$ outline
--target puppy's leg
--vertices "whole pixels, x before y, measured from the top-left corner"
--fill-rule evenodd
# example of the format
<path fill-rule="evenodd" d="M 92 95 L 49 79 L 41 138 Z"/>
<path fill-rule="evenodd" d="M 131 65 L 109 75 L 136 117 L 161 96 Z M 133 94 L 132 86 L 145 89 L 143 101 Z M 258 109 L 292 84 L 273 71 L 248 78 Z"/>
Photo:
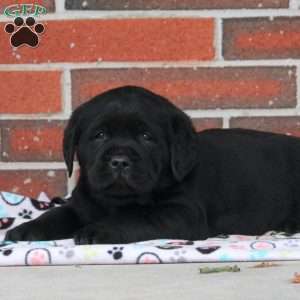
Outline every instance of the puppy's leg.
<path fill-rule="evenodd" d="M 74 232 L 80 228 L 80 224 L 79 219 L 73 210 L 70 206 L 65 205 L 61 207 L 53 208 L 40 216 L 36 219 L 22 224 L 10 230 L 6 233 L 5 240 L 14 241 L 19 241 L 54 240 L 67 238 L 71 238 Z"/>
<path fill-rule="evenodd" d="M 205 218 L 197 213 L 197 210 L 185 207 L 181 205 L 174 205 L 171 207 L 160 207 L 146 210 L 142 209 L 123 213 L 110 218 L 106 218 L 99 222 L 91 224 L 81 229 L 74 234 L 75 244 L 94 244 L 117 243 L 129 243 L 133 242 L 157 239 L 183 239 L 187 240 L 200 239 L 206 239 L 208 236 L 208 230 Z"/>
<path fill-rule="evenodd" d="M 300 233 L 300 207 L 295 207 L 295 208 L 291 214 L 283 224 L 279 231 L 281 231 L 285 232 L 288 235 L 292 235 L 298 233 Z"/>

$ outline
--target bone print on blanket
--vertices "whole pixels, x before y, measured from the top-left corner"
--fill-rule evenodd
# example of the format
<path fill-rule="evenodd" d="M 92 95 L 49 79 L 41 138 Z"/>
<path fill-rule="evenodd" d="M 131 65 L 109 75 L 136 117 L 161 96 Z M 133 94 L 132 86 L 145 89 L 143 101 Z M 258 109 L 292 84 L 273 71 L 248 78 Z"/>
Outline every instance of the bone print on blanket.
<path fill-rule="evenodd" d="M 131 264 L 164 263 L 205 262 L 240 261 L 296 260 L 300 260 L 300 233 L 289 237 L 282 233 L 271 232 L 263 236 L 242 236 L 238 235 L 228 236 L 220 236 L 203 241 L 165 240 L 158 240 L 119 245 L 85 245 L 75 246 L 73 239 L 55 241 L 39 242 L 28 242 L 24 241 L 15 243 L 3 241 L 0 245 L 0 266 L 19 265 L 63 265 L 86 264 Z M 6 231 L 22 223 L 37 217 L 47 210 L 59 205 L 50 199 L 42 192 L 37 200 L 28 197 L 6 192 L 0 192 L 0 237 L 2 241 Z"/>

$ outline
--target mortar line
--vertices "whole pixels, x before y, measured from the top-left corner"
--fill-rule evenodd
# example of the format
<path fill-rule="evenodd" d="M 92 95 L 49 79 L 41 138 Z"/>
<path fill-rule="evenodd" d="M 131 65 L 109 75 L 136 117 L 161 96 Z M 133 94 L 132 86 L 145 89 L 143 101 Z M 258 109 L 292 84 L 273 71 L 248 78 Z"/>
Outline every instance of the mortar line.
<path fill-rule="evenodd" d="M 290 0 L 289 5 L 289 7 L 292 11 L 294 9 L 298 9 L 299 8 L 299 4 L 298 0 Z"/>
<path fill-rule="evenodd" d="M 61 113 L 57 114 L 53 114 L 49 115 L 45 114 L 30 114 L 26 115 L 22 114 L 8 114 L 0 113 L 0 120 L 43 120 L 60 121 L 68 119 L 68 117 Z"/>
<path fill-rule="evenodd" d="M 186 109 L 184 110 L 187 114 L 193 118 L 219 118 L 239 116 L 275 116 L 300 116 L 300 110 L 297 108 L 270 108 L 272 109 L 264 108 L 227 108 L 222 109 Z M 4 114 L 0 114 L 0 120 L 36 120 L 55 121 L 68 120 L 67 116 L 59 116 L 55 115 L 51 116 L 47 115 L 46 116 L 36 115 L 28 115 Z"/>
<path fill-rule="evenodd" d="M 72 111 L 72 106 L 71 87 L 71 75 L 70 70 L 66 68 L 63 72 L 63 77 L 62 88 L 63 94 L 62 98 L 63 102 L 63 113 L 67 120 L 70 116 Z"/>
<path fill-rule="evenodd" d="M 226 129 L 230 128 L 230 121 L 229 123 L 230 117 L 228 116 L 224 117 L 223 118 L 223 124 L 222 128 Z"/>
<path fill-rule="evenodd" d="M 215 56 L 217 61 L 224 61 L 223 54 L 223 20 L 221 19 L 216 19 L 215 22 L 215 41 L 214 39 L 215 47 Z"/>
<path fill-rule="evenodd" d="M 278 9 L 235 9 L 229 10 L 219 9 L 215 9 L 175 10 L 135 10 L 127 11 L 117 10 L 109 11 L 101 10 L 97 11 L 93 10 L 88 11 L 78 10 L 65 10 L 59 2 L 58 10 L 54 13 L 50 13 L 45 15 L 39 16 L 39 19 L 44 21 L 51 20 L 61 20 L 104 19 L 142 19 L 157 18 L 155 19 L 164 18 L 226 18 L 224 19 L 233 18 L 243 18 L 272 17 L 289 16 L 287 17 L 296 16 L 300 16 L 300 12 L 289 8 Z M 7 21 L 12 18 L 1 15 L 0 17 L 0 21 Z"/>
<path fill-rule="evenodd" d="M 213 110 L 215 109 L 203 110 L 184 110 L 191 118 L 214 118 L 237 117 L 251 117 L 268 116 L 273 117 L 288 116 L 286 117 L 300 116 L 300 111 L 295 108 L 290 108 L 276 109 L 274 108 L 270 109 L 266 108 L 262 109 L 252 108 L 254 109 L 248 108 L 250 109 L 221 109 Z"/>
<path fill-rule="evenodd" d="M 66 168 L 64 163 L 62 162 L 0 162 L 0 170 L 47 170 L 51 169 L 56 170 L 65 170 Z"/>
<path fill-rule="evenodd" d="M 296 109 L 300 110 L 300 65 L 297 65 L 296 72 L 296 92 L 297 102 Z"/>
<path fill-rule="evenodd" d="M 217 68 L 230 67 L 291 67 L 300 64 L 300 59 L 276 59 L 274 60 L 235 60 L 211 61 L 180 61 L 140 62 L 112 62 L 72 63 L 52 63 L 50 66 L 48 63 L 34 64 L 0 64 L 0 71 L 62 71 L 65 69 L 73 70 L 86 69 L 116 69 L 139 68 L 179 68 L 188 68 L 197 67 L 202 68 L 206 67 L 208 68 L 213 67 Z"/>
<path fill-rule="evenodd" d="M 61 0 L 55 0 L 55 11 L 56 15 L 58 13 L 65 13 L 65 1 Z"/>

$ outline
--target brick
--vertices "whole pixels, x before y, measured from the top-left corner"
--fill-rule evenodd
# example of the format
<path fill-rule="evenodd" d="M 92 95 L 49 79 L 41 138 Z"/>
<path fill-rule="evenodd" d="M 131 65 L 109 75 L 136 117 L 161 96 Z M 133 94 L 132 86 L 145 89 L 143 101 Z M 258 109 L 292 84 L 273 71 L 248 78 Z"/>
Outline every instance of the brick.
<path fill-rule="evenodd" d="M 193 118 L 193 123 L 197 131 L 202 131 L 206 129 L 217 128 L 222 128 L 223 124 L 223 123 L 222 119 L 214 118 L 195 118 L 194 120 Z"/>
<path fill-rule="evenodd" d="M 300 58 L 300 17 L 280 17 L 273 20 L 267 19 L 266 18 L 232 19 L 224 20 L 223 50 L 225 59 L 229 59 L 233 60 L 238 59 L 269 59 L 292 58 Z"/>
<path fill-rule="evenodd" d="M 249 128 L 257 130 L 267 131 L 297 136 L 300 137 L 300 117 L 243 117 L 233 118 L 230 121 L 230 127 L 235 128 L 239 127 L 240 128 Z"/>
<path fill-rule="evenodd" d="M 1 121 L 0 126 L 2 129 L 3 142 L 2 151 L 2 161 L 62 161 L 62 143 L 63 129 L 65 125 L 63 121 Z"/>
<path fill-rule="evenodd" d="M 0 170 L 0 190 L 3 191 L 12 192 L 29 196 L 33 197 L 37 197 L 42 191 L 46 193 L 49 197 L 57 196 L 61 196 L 66 195 L 67 191 L 67 179 L 66 172 L 62 170 Z"/>
<path fill-rule="evenodd" d="M 90 0 L 86 1 L 82 0 L 81 1 L 75 0 L 67 0 L 65 5 L 67 9 L 103 10 L 147 10 L 158 9 L 162 10 L 183 9 L 187 10 L 198 9 L 221 9 L 254 8 L 288 8 L 289 4 L 289 0 L 245 0 L 241 1 L 233 0 L 183 0 L 179 1 L 173 0 L 149 0 L 145 1 L 137 0 L 126 0 L 128 1 L 118 0 L 111 1 L 103 0 Z"/>
<path fill-rule="evenodd" d="M 183 109 L 222 108 L 261 108 L 284 107 L 294 107 L 296 104 L 296 81 L 295 68 L 283 67 L 246 67 L 242 68 L 171 68 L 165 69 L 161 68 L 141 69 L 109 69 L 75 70 L 71 72 L 73 91 L 72 89 L 73 108 L 84 102 L 93 96 L 109 89 L 124 85 L 136 85 L 145 87 L 172 100 L 178 106 Z"/>
<path fill-rule="evenodd" d="M 61 72 L 55 71 L 32 71 L 34 72 L 26 71 L 4 71 L 0 73 L 0 88 L 1 92 L 0 113 L 23 114 L 46 113 L 56 113 L 62 111 L 61 88 Z"/>
<path fill-rule="evenodd" d="M 45 32 L 41 37 L 41 42 L 37 48 L 33 49 L 26 46 L 20 47 L 14 51 L 9 42 L 9 36 L 4 30 L 0 30 L 0 46 L 1 52 L 0 63 L 30 63 L 53 62 L 90 62 L 113 61 L 181 61 L 210 60 L 214 58 L 214 19 L 169 18 L 171 19 L 117 19 L 95 20 L 71 20 L 42 22 L 45 26 Z M 5 25 L 1 23 L 0 27 Z"/>
<path fill-rule="evenodd" d="M 32 1 L 24 0 L 19 0 L 15 1 L 9 0 L 1 0 L 0 5 L 0 13 L 2 14 L 5 8 L 10 5 L 15 4 L 33 4 L 31 3 L 38 4 L 44 6 L 47 10 L 47 12 L 53 12 L 55 9 L 55 0 L 36 0 Z"/>
<path fill-rule="evenodd" d="M 0 163 L 2 159 L 3 148 L 3 144 L 2 129 L 0 125 Z"/>

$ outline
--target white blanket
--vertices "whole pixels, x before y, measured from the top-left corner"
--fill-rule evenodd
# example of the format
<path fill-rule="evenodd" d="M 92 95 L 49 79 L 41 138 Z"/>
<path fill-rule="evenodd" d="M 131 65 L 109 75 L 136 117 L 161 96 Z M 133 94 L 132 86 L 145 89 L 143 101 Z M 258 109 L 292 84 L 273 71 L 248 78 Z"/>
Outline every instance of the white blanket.
<path fill-rule="evenodd" d="M 90 245 L 76 246 L 72 239 L 55 241 L 39 242 L 20 242 L 16 243 L 4 242 L 0 243 L 0 266 L 49 265 L 99 264 L 131 264 L 164 263 L 207 262 L 246 261 L 291 260 L 300 260 L 300 234 L 287 236 L 283 233 L 271 232 L 263 236 L 243 236 L 239 235 L 229 236 L 221 236 L 203 241 L 163 240 L 157 240 L 128 244 L 100 245 Z M 0 239 L 3 240 L 6 231 L 22 223 L 38 217 L 46 210 L 55 206 L 43 192 L 37 200 L 23 196 L 5 192 L 0 192 Z"/>

